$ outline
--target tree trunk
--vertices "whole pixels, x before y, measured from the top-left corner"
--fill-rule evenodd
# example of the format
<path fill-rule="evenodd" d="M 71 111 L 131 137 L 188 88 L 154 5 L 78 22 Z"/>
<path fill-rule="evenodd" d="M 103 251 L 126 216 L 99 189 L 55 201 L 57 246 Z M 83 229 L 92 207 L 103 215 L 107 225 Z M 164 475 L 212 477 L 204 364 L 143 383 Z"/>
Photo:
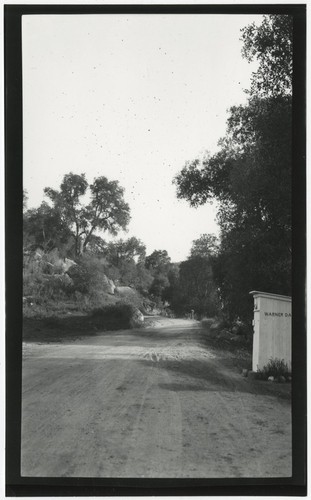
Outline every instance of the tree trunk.
<path fill-rule="evenodd" d="M 83 255 L 85 248 L 83 239 L 80 236 L 79 241 L 79 254 L 80 256 Z"/>

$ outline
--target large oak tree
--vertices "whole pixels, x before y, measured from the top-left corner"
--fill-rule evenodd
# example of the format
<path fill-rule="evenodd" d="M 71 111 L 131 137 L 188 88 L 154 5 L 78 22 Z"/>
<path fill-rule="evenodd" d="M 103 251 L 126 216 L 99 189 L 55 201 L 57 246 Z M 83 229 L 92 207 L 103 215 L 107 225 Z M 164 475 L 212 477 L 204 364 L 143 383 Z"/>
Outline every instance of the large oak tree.
<path fill-rule="evenodd" d="M 124 200 L 124 189 L 119 185 L 118 181 L 110 181 L 104 176 L 99 177 L 94 179 L 93 183 L 89 186 L 84 174 L 78 175 L 71 172 L 65 175 L 58 191 L 48 187 L 43 190 L 53 203 L 54 208 L 58 211 L 69 228 L 73 231 L 75 240 L 75 252 L 76 256 L 83 254 L 95 231 L 107 231 L 115 235 L 122 229 L 125 229 L 130 219 L 130 211 L 129 206 Z M 86 194 L 89 198 L 88 203 L 83 203 L 83 199 Z"/>

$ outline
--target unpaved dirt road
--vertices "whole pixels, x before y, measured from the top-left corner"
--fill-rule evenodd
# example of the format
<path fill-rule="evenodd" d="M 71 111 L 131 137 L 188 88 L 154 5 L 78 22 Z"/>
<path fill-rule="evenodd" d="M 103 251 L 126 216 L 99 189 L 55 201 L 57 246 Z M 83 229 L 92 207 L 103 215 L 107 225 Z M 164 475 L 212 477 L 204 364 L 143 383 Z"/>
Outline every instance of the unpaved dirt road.
<path fill-rule="evenodd" d="M 75 340 L 49 343 L 24 343 L 22 418 L 22 476 L 83 477 L 199 477 L 206 478 L 229 477 L 291 477 L 291 414 L 290 401 L 266 390 L 268 382 L 256 382 L 245 379 L 227 363 L 223 363 L 224 355 L 202 343 L 202 330 L 194 320 L 158 319 L 152 327 L 138 330 L 98 333 L 94 336 L 84 337 Z"/>

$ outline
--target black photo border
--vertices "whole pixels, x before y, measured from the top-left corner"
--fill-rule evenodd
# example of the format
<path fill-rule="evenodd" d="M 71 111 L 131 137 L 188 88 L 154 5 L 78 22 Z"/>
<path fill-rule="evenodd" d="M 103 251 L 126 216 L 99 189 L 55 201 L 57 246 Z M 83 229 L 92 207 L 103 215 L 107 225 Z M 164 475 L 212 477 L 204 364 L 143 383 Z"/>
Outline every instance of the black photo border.
<path fill-rule="evenodd" d="M 5 239 L 6 281 L 6 496 L 138 496 L 251 495 L 306 496 L 306 475 L 307 467 L 306 444 L 307 440 L 306 397 L 306 171 L 306 4 L 261 4 L 147 5 L 44 5 L 6 4 L 4 9 L 5 129 Z M 23 149 L 22 138 L 23 128 L 22 105 L 22 45 L 21 24 L 23 15 L 76 14 L 119 14 L 129 14 L 283 14 L 292 15 L 294 22 L 293 146 L 293 336 L 292 340 L 293 356 L 292 407 L 293 429 L 292 438 L 293 474 L 291 478 L 150 479 L 139 478 L 42 478 L 20 477 L 21 423 L 22 314 L 22 235 Z"/>

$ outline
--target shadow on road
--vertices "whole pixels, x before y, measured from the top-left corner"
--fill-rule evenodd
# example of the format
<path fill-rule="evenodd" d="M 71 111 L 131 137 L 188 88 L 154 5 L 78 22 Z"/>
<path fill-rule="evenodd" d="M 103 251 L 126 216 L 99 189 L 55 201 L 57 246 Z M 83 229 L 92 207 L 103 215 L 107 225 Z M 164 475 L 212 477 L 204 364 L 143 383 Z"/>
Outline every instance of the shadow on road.
<path fill-rule="evenodd" d="M 92 346 L 94 338 L 111 341 L 112 346 L 120 340 L 126 345 L 136 345 L 141 345 L 143 340 L 151 344 L 156 344 L 160 346 L 165 345 L 168 340 L 180 339 L 181 342 L 189 338 L 189 334 L 196 334 L 197 330 L 188 326 L 184 327 L 169 326 L 164 329 L 160 327 L 156 328 L 126 329 L 119 329 L 107 328 L 103 329 L 100 325 L 95 324 L 93 320 L 86 316 L 81 315 L 77 316 L 64 318 L 50 318 L 38 319 L 28 318 L 24 320 L 23 329 L 23 340 L 27 342 L 59 342 L 63 343 L 82 340 L 85 346 L 88 338 L 92 339 Z"/>
<path fill-rule="evenodd" d="M 174 372 L 174 378 L 179 375 L 180 379 L 180 383 L 169 384 L 162 384 L 160 387 L 164 389 L 178 391 L 202 391 L 211 392 L 215 391 L 251 393 L 257 395 L 269 395 L 286 400 L 291 400 L 291 384 L 274 384 L 264 381 L 247 379 L 233 369 L 225 369 L 221 362 L 221 358 L 215 358 L 208 358 L 205 360 L 195 360 L 191 361 L 187 360 L 161 360 L 157 363 L 147 360 L 139 360 L 139 362 L 156 368 Z M 195 379 L 197 383 L 194 385 L 190 380 Z M 190 379 L 189 382 L 185 383 L 185 377 Z"/>
<path fill-rule="evenodd" d="M 207 389 L 202 386 L 198 385 L 179 383 L 181 384 L 174 383 L 168 384 L 170 383 L 161 383 L 157 385 L 162 389 L 163 389 L 176 392 L 181 391 L 195 391 L 193 392 L 202 391 L 207 391 L 205 390 Z"/>
<path fill-rule="evenodd" d="M 73 359 L 89 358 L 94 360 L 102 357 L 104 363 L 108 359 L 117 361 L 123 359 L 135 363 L 141 363 L 148 367 L 172 372 L 177 380 L 174 384 L 165 383 L 161 387 L 166 390 L 181 391 L 214 391 L 241 392 L 257 394 L 270 395 L 290 400 L 291 396 L 291 386 L 287 384 L 275 384 L 243 378 L 237 368 L 238 350 L 234 353 L 225 350 L 212 343 L 209 346 L 209 340 L 197 324 L 185 321 L 176 320 L 176 324 L 167 323 L 164 327 L 158 324 L 153 327 L 129 330 L 104 331 L 94 325 L 89 317 L 80 315 L 61 319 L 48 318 L 44 320 L 27 320 L 24 326 L 24 340 L 31 342 L 59 344 L 63 346 L 63 357 Z M 70 346 L 74 343 L 79 350 L 72 354 Z M 53 353 L 54 360 L 61 353 Z M 78 346 L 91 349 L 82 350 Z"/>

